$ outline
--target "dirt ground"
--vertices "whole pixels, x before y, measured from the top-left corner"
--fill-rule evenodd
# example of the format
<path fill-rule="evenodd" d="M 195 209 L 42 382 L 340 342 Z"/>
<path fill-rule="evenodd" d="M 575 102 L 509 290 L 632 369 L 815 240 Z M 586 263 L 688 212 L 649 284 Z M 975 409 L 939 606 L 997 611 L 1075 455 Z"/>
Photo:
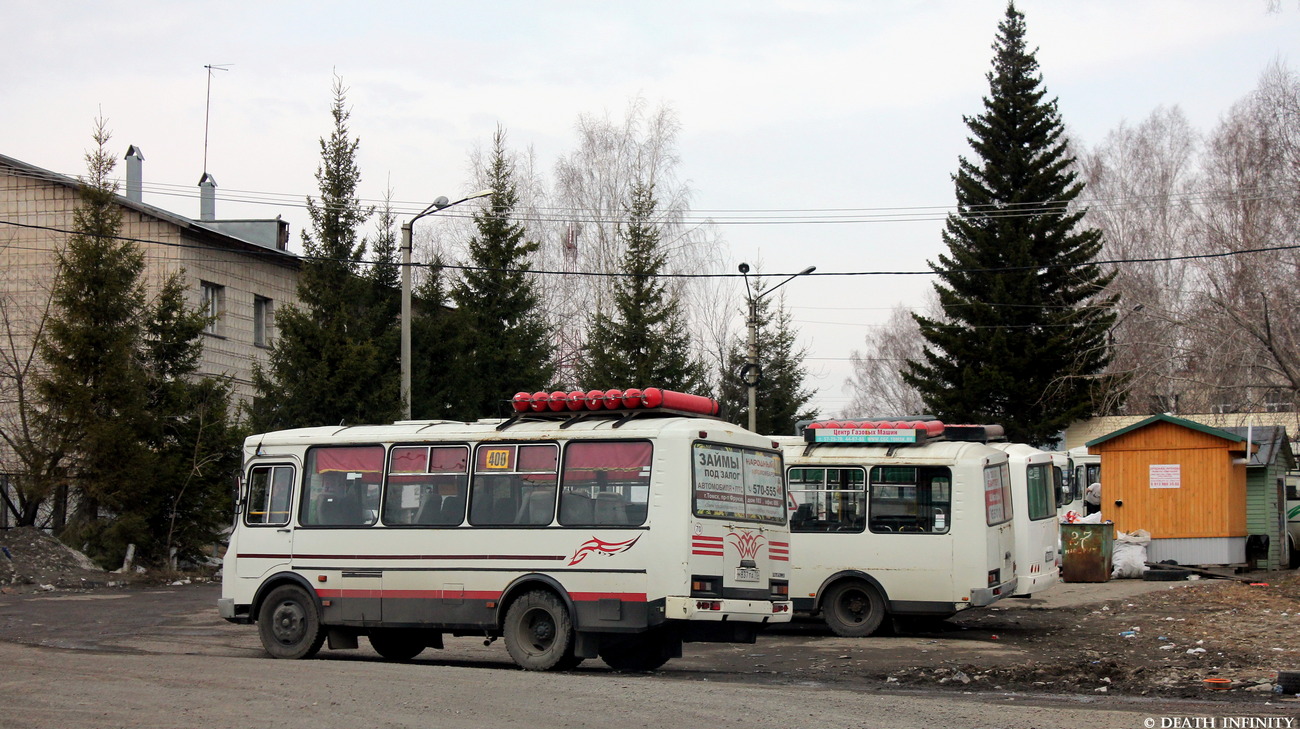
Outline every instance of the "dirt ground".
<path fill-rule="evenodd" d="M 0 531 L 0 594 L 21 594 L 46 591 L 111 588 L 145 584 L 159 581 L 161 577 L 137 573 L 127 574 L 108 572 L 100 568 L 90 558 L 31 526 Z"/>
<path fill-rule="evenodd" d="M 1119 580 L 1095 584 L 1060 584 L 1032 599 L 1007 599 L 985 609 L 967 611 L 947 621 L 900 624 L 895 633 L 863 639 L 837 638 L 820 624 L 807 621 L 767 631 L 755 645 L 690 644 L 683 658 L 668 662 L 660 674 L 688 680 L 805 685 L 853 685 L 865 689 L 1123 696 L 1231 701 L 1299 701 L 1296 697 L 1275 695 L 1278 672 L 1300 671 L 1300 573 L 1279 572 L 1174 582 Z M 123 575 L 97 570 L 85 557 L 34 529 L 0 531 L 0 593 L 8 594 L 129 591 L 139 587 L 207 583 L 204 575 Z M 228 626 L 216 616 L 214 586 L 199 585 L 205 598 L 195 602 L 186 624 L 194 629 L 210 623 L 221 641 L 232 641 L 230 649 L 248 651 L 255 646 L 255 630 Z M 455 639 L 442 651 L 427 651 L 420 660 L 505 662 L 499 643 L 484 649 L 481 640 Z M 1209 689 L 1205 679 L 1226 678 L 1226 689 Z M 597 661 L 578 670 L 608 670 Z M 21 643 L 37 638 L 14 636 Z"/>
<path fill-rule="evenodd" d="M 1060 584 L 1044 593 L 1046 599 L 1004 600 L 985 610 L 970 611 L 931 629 L 937 642 L 954 638 L 995 642 L 1015 648 L 1023 660 L 1012 666 L 947 661 L 890 672 L 885 680 L 903 685 L 932 685 L 966 689 L 989 689 L 1076 694 L 1103 693 L 1164 697 L 1253 699 L 1274 695 L 1278 672 L 1300 671 L 1300 574 L 1289 572 L 1239 574 L 1233 579 L 1205 579 L 1177 582 L 1114 581 L 1100 585 Z M 1086 602 L 1090 593 L 1104 597 L 1108 585 L 1152 590 L 1101 602 Z M 1226 679 L 1226 689 L 1210 688 L 1205 679 Z M 1055 599 L 1053 592 L 1075 592 L 1075 599 Z"/>

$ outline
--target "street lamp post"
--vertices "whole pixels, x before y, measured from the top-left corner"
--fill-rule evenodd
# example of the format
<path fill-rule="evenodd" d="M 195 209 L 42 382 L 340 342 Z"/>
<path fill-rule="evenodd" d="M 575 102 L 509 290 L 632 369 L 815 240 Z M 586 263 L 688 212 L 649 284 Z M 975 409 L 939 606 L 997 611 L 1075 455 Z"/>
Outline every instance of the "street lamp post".
<path fill-rule="evenodd" d="M 425 216 L 470 200 L 491 195 L 496 191 L 489 189 L 485 189 L 450 203 L 445 196 L 440 196 L 422 211 L 401 226 L 401 250 L 402 254 L 401 283 L 400 340 L 401 395 L 404 419 L 412 418 L 411 378 L 412 365 L 411 340 L 411 283 L 412 229 L 413 223 Z"/>
<path fill-rule="evenodd" d="M 748 427 L 750 431 L 757 432 L 757 420 L 756 409 L 757 403 L 756 390 L 761 377 L 761 370 L 758 363 L 757 335 L 758 323 L 757 305 L 759 300 L 771 293 L 781 286 L 799 276 L 810 274 L 816 270 L 816 266 L 810 266 L 803 270 L 790 276 L 771 288 L 755 295 L 749 284 L 747 275 L 750 269 L 748 263 L 741 263 L 738 268 L 745 281 L 748 306 L 748 340 L 746 364 L 741 373 L 741 378 L 747 386 L 748 394 Z"/>

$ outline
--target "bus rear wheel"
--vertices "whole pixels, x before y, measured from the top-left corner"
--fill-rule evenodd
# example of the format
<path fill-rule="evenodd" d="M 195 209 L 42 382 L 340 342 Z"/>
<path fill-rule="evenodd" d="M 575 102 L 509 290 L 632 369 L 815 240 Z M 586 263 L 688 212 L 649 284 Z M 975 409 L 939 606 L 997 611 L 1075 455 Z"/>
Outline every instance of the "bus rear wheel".
<path fill-rule="evenodd" d="M 827 592 L 822 607 L 823 619 L 830 629 L 836 634 L 843 637 L 864 637 L 873 634 L 882 624 L 886 612 L 883 598 L 875 588 L 865 582 L 851 581 L 838 583 Z"/>
<path fill-rule="evenodd" d="M 543 590 L 534 590 L 524 594 L 512 604 L 507 612 L 503 634 L 507 650 L 516 664 L 527 670 L 565 670 L 576 666 L 574 651 L 574 633 L 570 616 L 566 608 L 553 593 Z"/>
<path fill-rule="evenodd" d="M 657 670 L 679 651 L 674 651 L 672 639 L 657 632 L 651 631 L 624 638 L 600 647 L 599 656 L 607 665 L 616 670 L 630 672 L 647 672 Z"/>
<path fill-rule="evenodd" d="M 318 652 L 326 638 L 314 600 L 303 588 L 295 585 L 283 585 L 271 591 L 261 605 L 258 622 L 259 635 L 266 651 L 275 658 L 292 659 L 310 658 Z"/>
<path fill-rule="evenodd" d="M 387 660 L 402 662 L 409 661 L 425 650 L 426 646 L 423 638 L 418 631 L 398 629 L 380 629 L 369 633 L 369 641 L 374 651 Z"/>

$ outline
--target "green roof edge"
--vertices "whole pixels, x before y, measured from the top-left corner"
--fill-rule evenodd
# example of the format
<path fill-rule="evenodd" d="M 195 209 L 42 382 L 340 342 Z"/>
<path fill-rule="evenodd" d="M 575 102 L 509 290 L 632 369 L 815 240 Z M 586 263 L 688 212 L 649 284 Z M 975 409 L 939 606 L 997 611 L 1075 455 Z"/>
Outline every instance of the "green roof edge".
<path fill-rule="evenodd" d="M 1085 443 L 1085 447 L 1091 447 L 1141 428 L 1156 422 L 1166 422 L 1188 428 L 1233 442 L 1245 442 L 1245 438 L 1201 423 L 1165 414 L 1158 414 Z"/>

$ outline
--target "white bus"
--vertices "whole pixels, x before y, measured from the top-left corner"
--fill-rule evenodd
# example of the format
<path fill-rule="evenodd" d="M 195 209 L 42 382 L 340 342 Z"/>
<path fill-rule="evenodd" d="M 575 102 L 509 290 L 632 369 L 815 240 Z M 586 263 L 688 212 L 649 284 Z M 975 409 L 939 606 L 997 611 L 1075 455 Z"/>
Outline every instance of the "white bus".
<path fill-rule="evenodd" d="M 1015 555 L 1017 586 L 1013 596 L 1028 597 L 1052 586 L 1060 581 L 1060 530 L 1056 501 L 1059 490 L 1058 471 L 1053 454 L 1025 444 L 991 441 L 989 445 L 1007 453 L 1010 465 L 1015 517 Z"/>
<path fill-rule="evenodd" d="M 1062 515 L 1068 511 L 1074 511 L 1080 515 L 1085 515 L 1085 508 L 1083 498 L 1084 490 L 1092 483 L 1099 483 L 1101 479 L 1100 470 L 1100 456 L 1088 453 L 1087 446 L 1079 446 L 1068 450 L 1072 470 L 1071 485 L 1071 499 L 1069 503 L 1061 504 L 1058 510 Z"/>
<path fill-rule="evenodd" d="M 717 419 L 714 400 L 653 389 L 516 395 L 514 417 L 474 422 L 420 421 L 371 426 L 302 428 L 248 437 L 235 527 L 225 559 L 219 613 L 230 622 L 257 625 L 265 650 L 276 658 L 307 658 L 322 648 L 357 648 L 360 635 L 384 658 L 408 661 L 426 648 L 442 648 L 444 635 L 502 638 L 512 660 L 527 670 L 566 670 L 596 655 L 618 670 L 652 670 L 680 653 L 683 641 L 752 642 L 762 625 L 790 621 L 788 589 L 789 541 L 780 453 L 772 441 Z"/>
<path fill-rule="evenodd" d="M 840 636 L 856 637 L 874 634 L 887 616 L 948 617 L 964 609 L 990 604 L 1016 591 L 1014 513 L 1007 454 L 981 443 L 947 439 L 942 423 L 819 422 L 809 425 L 802 437 L 777 438 L 784 450 L 791 510 L 791 595 L 796 611 L 819 616 Z M 956 428 L 951 436 L 964 437 Z"/>

